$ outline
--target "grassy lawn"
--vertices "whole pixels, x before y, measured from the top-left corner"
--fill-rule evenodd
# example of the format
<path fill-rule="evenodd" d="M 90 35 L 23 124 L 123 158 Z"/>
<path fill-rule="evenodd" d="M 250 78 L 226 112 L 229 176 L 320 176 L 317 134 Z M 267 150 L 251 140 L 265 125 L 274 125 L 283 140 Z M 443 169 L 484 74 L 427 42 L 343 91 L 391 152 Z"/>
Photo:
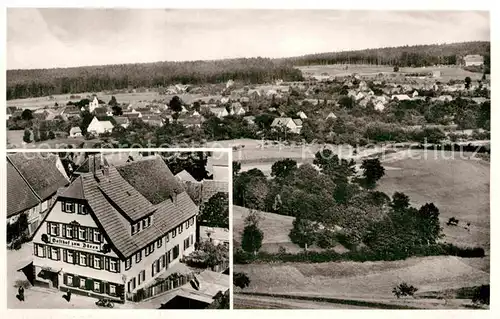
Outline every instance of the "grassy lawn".
<path fill-rule="evenodd" d="M 450 152 L 443 153 L 448 159 L 442 158 L 441 153 L 429 153 L 425 160 L 423 151 L 412 151 L 414 158 L 399 158 L 383 164 L 400 169 L 386 170 L 386 174 L 379 182 L 378 190 L 382 191 L 392 196 L 395 191 L 402 192 L 409 196 L 413 205 L 418 206 L 432 202 L 440 209 L 441 222 L 446 236 L 443 240 L 459 245 L 480 246 L 489 252 L 490 234 L 490 201 L 489 194 L 490 166 L 488 162 L 460 158 L 456 152 L 453 159 Z M 449 218 L 454 216 L 461 221 L 458 227 L 449 226 L 445 225 Z M 463 229 L 467 222 L 471 222 L 470 231 Z"/>

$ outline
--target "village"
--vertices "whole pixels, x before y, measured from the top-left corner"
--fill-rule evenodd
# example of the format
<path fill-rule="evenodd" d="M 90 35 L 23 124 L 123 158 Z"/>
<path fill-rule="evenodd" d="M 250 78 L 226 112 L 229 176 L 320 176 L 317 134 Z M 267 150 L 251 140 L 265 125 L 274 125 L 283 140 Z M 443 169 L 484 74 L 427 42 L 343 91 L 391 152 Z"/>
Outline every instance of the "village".
<path fill-rule="evenodd" d="M 433 129 L 447 141 L 485 140 L 489 129 L 474 119 L 482 104 L 489 103 L 490 91 L 489 76 L 466 71 L 467 66 L 483 67 L 484 58 L 475 54 L 463 57 L 463 66 L 450 66 L 430 68 L 385 68 L 385 72 L 375 72 L 369 67 L 346 65 L 339 75 L 329 74 L 327 66 L 321 73 L 304 71 L 304 81 L 286 82 L 279 79 L 267 84 L 249 85 L 231 80 L 223 84 L 189 85 L 176 84 L 162 89 L 147 88 L 44 98 L 8 101 L 7 113 L 8 147 L 33 147 L 44 142 L 53 145 L 79 147 L 85 146 L 92 147 L 107 144 L 117 147 L 128 147 L 135 142 L 145 147 L 188 143 L 193 146 L 201 146 L 210 141 L 244 138 L 261 139 L 332 143 L 363 144 L 380 141 L 381 136 L 372 136 L 373 127 L 385 131 L 390 124 L 406 131 L 420 132 L 424 129 Z M 399 142 L 422 140 L 411 135 L 391 140 Z M 150 138 L 143 136 L 142 131 L 151 131 Z M 170 138 L 162 138 L 166 133 Z"/>
<path fill-rule="evenodd" d="M 132 309 L 210 309 L 229 308 L 229 215 L 228 210 L 229 166 L 227 153 L 164 153 L 118 152 L 88 153 L 11 153 L 7 155 L 7 239 L 8 308 L 93 308 L 112 307 Z"/>

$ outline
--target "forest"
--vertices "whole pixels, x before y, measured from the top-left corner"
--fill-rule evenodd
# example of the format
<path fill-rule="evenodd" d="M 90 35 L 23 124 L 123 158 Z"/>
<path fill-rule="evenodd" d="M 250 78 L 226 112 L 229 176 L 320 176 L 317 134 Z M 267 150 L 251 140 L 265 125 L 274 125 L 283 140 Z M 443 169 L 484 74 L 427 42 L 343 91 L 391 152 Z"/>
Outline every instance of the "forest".
<path fill-rule="evenodd" d="M 485 65 L 487 69 L 489 65 L 490 47 L 490 42 L 478 42 L 468 42 L 436 45 L 419 45 L 381 48 L 350 51 L 320 53 L 282 59 L 281 60 L 294 65 L 301 66 L 324 64 L 363 64 L 388 65 L 406 67 L 417 67 L 430 66 L 439 64 L 446 65 L 451 65 L 462 64 L 463 57 L 469 54 L 477 54 L 485 56 Z"/>
<path fill-rule="evenodd" d="M 25 70 L 7 70 L 7 100 L 62 94 L 90 92 L 98 92 L 108 90 L 146 87 L 150 88 L 166 86 L 179 83 L 186 84 L 223 83 L 231 79 L 249 84 L 265 83 L 278 79 L 282 79 L 286 81 L 297 81 L 302 80 L 301 72 L 287 63 L 277 63 L 269 58 L 249 58 L 206 61 L 164 62 L 81 67 Z"/>

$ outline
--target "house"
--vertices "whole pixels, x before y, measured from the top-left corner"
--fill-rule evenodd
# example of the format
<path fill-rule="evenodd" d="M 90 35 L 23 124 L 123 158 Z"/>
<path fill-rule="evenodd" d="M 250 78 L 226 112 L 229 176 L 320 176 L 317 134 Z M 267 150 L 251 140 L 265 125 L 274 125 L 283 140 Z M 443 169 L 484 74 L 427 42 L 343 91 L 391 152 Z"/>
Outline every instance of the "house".
<path fill-rule="evenodd" d="M 111 110 L 109 110 L 105 107 L 98 107 L 94 109 L 92 113 L 96 116 L 99 117 L 111 116 L 113 115 Z"/>
<path fill-rule="evenodd" d="M 69 180 L 59 156 L 37 153 L 17 153 L 7 155 L 7 210 L 6 215 L 8 224 L 14 224 L 22 213 L 27 214 L 28 224 L 28 236 L 33 235 L 41 220 L 55 200 L 54 196 L 59 189 L 69 184 Z"/>
<path fill-rule="evenodd" d="M 77 106 L 69 105 L 70 106 L 66 106 L 62 112 L 61 115 L 65 120 L 72 118 L 80 117 L 80 110 Z"/>
<path fill-rule="evenodd" d="M 332 112 L 331 112 L 326 116 L 326 120 L 331 119 L 335 119 L 338 117 Z"/>
<path fill-rule="evenodd" d="M 134 298 L 138 291 L 153 284 L 158 278 L 168 276 L 173 273 L 183 257 L 193 253 L 196 240 L 196 218 L 198 208 L 161 158 L 156 155 L 121 165 L 94 167 L 94 171 L 78 176 L 65 191 L 59 195 L 33 237 L 33 263 L 35 283 L 66 291 L 97 298 L 104 298 L 123 303 Z"/>
<path fill-rule="evenodd" d="M 231 79 L 229 80 L 228 80 L 226 84 L 226 88 L 229 88 L 233 86 L 234 85 L 234 81 Z"/>
<path fill-rule="evenodd" d="M 243 119 L 245 121 L 250 125 L 255 125 L 255 116 L 244 116 Z"/>
<path fill-rule="evenodd" d="M 382 111 L 385 109 L 385 106 L 383 102 L 379 101 L 377 101 L 374 105 L 374 109 L 381 112 Z"/>
<path fill-rule="evenodd" d="M 182 122 L 182 124 L 186 127 L 201 127 L 201 126 L 205 120 L 206 119 L 202 116 L 189 116 L 185 118 L 184 118 Z"/>
<path fill-rule="evenodd" d="M 97 135 L 98 135 L 111 132 L 113 128 L 113 124 L 109 121 L 99 121 L 97 117 L 95 115 L 91 122 L 87 128 L 87 131 L 92 134 Z"/>
<path fill-rule="evenodd" d="M 80 128 L 81 127 L 73 127 L 70 129 L 69 136 L 69 137 L 73 137 L 72 138 L 76 137 L 80 137 L 82 136 L 82 132 Z"/>
<path fill-rule="evenodd" d="M 415 90 L 412 95 L 412 98 L 414 98 L 418 96 L 419 94 L 417 90 Z"/>
<path fill-rule="evenodd" d="M 138 112 L 125 112 L 121 115 L 124 117 L 127 117 L 129 120 L 138 119 L 142 117 L 142 114 Z"/>
<path fill-rule="evenodd" d="M 303 119 L 303 120 L 308 118 L 306 114 L 302 111 L 300 111 L 296 114 L 299 118 Z"/>
<path fill-rule="evenodd" d="M 89 111 L 90 113 L 94 113 L 95 109 L 99 107 L 99 102 L 97 97 L 95 95 L 93 99 L 89 104 L 89 107 L 88 105 Z"/>
<path fill-rule="evenodd" d="M 218 117 L 218 118 L 222 118 L 228 116 L 229 114 L 226 109 L 225 107 L 213 107 L 209 109 L 211 113 Z"/>
<path fill-rule="evenodd" d="M 228 153 L 224 152 L 213 152 L 211 156 L 207 158 L 207 162 L 206 167 L 207 172 L 212 175 L 212 180 L 223 181 L 229 182 L 229 162 Z"/>
<path fill-rule="evenodd" d="M 124 116 L 115 116 L 113 117 L 116 123 L 116 125 L 118 125 L 126 129 L 130 124 L 130 121 L 128 117 Z"/>
<path fill-rule="evenodd" d="M 230 98 L 225 96 L 221 98 L 220 101 L 221 104 L 225 104 L 229 102 L 230 100 Z"/>
<path fill-rule="evenodd" d="M 143 122 L 147 123 L 147 124 L 152 126 L 161 127 L 164 125 L 163 121 L 161 117 L 156 115 L 152 115 L 148 116 L 144 116 L 141 118 Z"/>
<path fill-rule="evenodd" d="M 395 100 L 396 99 L 400 101 L 410 100 L 410 97 L 408 95 L 404 94 L 399 94 L 395 95 L 392 95 L 391 100 Z"/>
<path fill-rule="evenodd" d="M 484 65 L 484 57 L 480 55 L 466 55 L 464 58 L 464 62 L 465 66 L 480 66 Z"/>
<path fill-rule="evenodd" d="M 240 115 L 244 115 L 246 112 L 246 111 L 242 106 L 240 102 L 234 102 L 236 103 L 232 103 L 231 108 L 231 115 L 236 115 L 236 116 Z"/>
<path fill-rule="evenodd" d="M 300 133 L 302 126 L 302 121 L 299 119 L 293 119 L 289 117 L 279 117 L 274 119 L 271 125 L 272 128 L 278 129 L 282 129 L 287 128 L 293 133 L 300 134 Z"/>
<path fill-rule="evenodd" d="M 182 171 L 176 174 L 175 177 L 179 179 L 180 181 L 193 182 L 197 182 L 197 181 L 190 173 L 185 170 L 182 170 Z"/>

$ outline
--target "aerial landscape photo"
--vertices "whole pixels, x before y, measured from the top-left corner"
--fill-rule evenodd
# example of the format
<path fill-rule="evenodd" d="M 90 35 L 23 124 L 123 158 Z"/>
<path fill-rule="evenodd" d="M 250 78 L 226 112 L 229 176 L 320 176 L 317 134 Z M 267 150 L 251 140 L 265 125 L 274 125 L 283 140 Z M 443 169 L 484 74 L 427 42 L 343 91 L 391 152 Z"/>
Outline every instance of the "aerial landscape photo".
<path fill-rule="evenodd" d="M 231 149 L 233 163 L 216 170 L 227 172 L 226 187 L 232 187 L 232 238 L 233 304 L 234 309 L 490 309 L 490 202 L 491 92 L 490 12 L 486 11 L 456 11 L 189 9 L 13 9 L 7 9 L 7 148 L 12 149 L 112 149 L 194 147 Z M 166 162 L 173 174 L 192 183 L 209 178 L 193 167 L 201 163 L 190 159 L 182 170 Z M 206 213 L 215 220 L 207 224 L 226 229 L 218 214 Z"/>

